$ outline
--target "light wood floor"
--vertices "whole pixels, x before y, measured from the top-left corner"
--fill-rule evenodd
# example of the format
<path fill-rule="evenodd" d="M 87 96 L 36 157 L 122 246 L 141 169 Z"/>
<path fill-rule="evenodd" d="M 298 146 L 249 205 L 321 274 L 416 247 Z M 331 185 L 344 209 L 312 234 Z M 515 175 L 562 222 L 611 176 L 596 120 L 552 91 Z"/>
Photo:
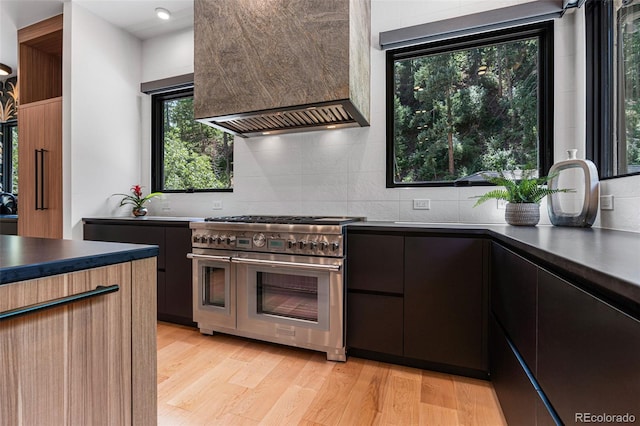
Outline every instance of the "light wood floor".
<path fill-rule="evenodd" d="M 326 361 L 325 354 L 295 348 L 252 341 L 227 335 L 204 336 L 195 329 L 166 323 L 158 323 L 158 399 L 159 425 L 408 425 L 506 425 L 491 384 L 483 381 L 350 357 L 346 363 Z"/>

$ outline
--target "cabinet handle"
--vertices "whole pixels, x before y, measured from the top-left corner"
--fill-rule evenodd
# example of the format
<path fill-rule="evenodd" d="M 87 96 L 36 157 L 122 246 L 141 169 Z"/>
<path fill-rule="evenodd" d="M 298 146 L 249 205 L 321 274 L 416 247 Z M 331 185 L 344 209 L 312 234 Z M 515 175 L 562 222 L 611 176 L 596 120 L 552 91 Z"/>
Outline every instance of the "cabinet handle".
<path fill-rule="evenodd" d="M 45 203 L 45 153 L 49 151 L 43 149 L 36 149 L 35 152 L 35 210 L 46 210 Z"/>
<path fill-rule="evenodd" d="M 43 310 L 74 302 L 114 292 L 119 291 L 119 285 L 116 284 L 108 286 L 98 286 L 93 290 L 75 294 L 68 296 L 47 301 L 1 312 L 0 313 L 0 321 Z"/>

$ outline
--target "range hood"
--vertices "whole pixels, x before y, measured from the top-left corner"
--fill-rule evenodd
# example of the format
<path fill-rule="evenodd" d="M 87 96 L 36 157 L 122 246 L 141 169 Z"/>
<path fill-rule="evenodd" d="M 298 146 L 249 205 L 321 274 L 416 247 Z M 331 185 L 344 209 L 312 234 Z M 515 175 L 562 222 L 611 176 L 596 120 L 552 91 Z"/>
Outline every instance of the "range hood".
<path fill-rule="evenodd" d="M 360 126 L 369 126 L 370 63 L 370 0 L 195 0 L 194 5 L 194 113 L 197 120 L 241 137 Z"/>

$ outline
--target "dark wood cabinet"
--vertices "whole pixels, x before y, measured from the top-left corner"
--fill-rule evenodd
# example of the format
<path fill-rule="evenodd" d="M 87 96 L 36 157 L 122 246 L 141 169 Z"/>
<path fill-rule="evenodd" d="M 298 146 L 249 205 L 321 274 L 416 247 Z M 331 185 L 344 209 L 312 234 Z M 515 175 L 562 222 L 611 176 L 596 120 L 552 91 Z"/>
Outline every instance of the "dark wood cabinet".
<path fill-rule="evenodd" d="M 537 266 L 520 256 L 497 244 L 493 243 L 491 257 L 491 309 L 496 319 L 503 329 L 505 333 L 518 349 L 528 367 L 535 373 L 536 361 L 536 327 L 537 305 Z"/>
<path fill-rule="evenodd" d="M 347 296 L 347 347 L 399 356 L 403 356 L 403 336 L 402 332 L 403 322 L 403 297 L 373 294 L 349 292 Z"/>
<path fill-rule="evenodd" d="M 347 231 L 347 349 L 349 353 L 380 360 L 486 378 L 487 366 L 487 289 L 488 277 L 486 259 L 487 243 L 482 239 L 453 236 L 428 236 L 417 234 L 392 234 Z"/>
<path fill-rule="evenodd" d="M 349 290 L 357 290 L 402 295 L 404 291 L 404 237 L 396 235 L 368 234 L 350 234 L 347 241 L 347 258 L 348 262 L 347 279 L 347 286 Z"/>
<path fill-rule="evenodd" d="M 165 227 L 165 249 L 167 256 L 165 272 L 166 273 L 165 286 L 165 297 L 164 306 L 162 314 L 166 316 L 167 320 L 172 321 L 180 319 L 184 319 L 189 322 L 193 321 L 192 261 L 186 257 L 191 251 L 191 230 L 187 227 Z"/>
<path fill-rule="evenodd" d="M 536 425 L 573 424 L 581 413 L 637 415 L 640 401 L 640 322 L 565 279 L 495 243 L 492 249 L 491 311 L 496 320 L 492 322 L 490 375 L 507 421 L 511 424 L 532 424 L 527 420 L 532 414 L 532 394 Z M 506 356 L 509 347 L 513 355 Z"/>
<path fill-rule="evenodd" d="M 557 276 L 541 269 L 538 282 L 538 370 L 536 376 L 541 387 L 564 423 L 576 423 L 576 413 L 617 414 L 623 415 L 627 413 L 640 417 L 640 322 Z"/>
<path fill-rule="evenodd" d="M 536 415 L 538 394 L 520 363 L 501 327 L 491 314 L 490 329 L 490 347 L 491 359 L 490 364 L 491 380 L 501 405 L 505 418 L 510 425 L 536 425 Z"/>
<path fill-rule="evenodd" d="M 436 363 L 453 365 L 476 370 L 487 370 L 487 305 L 485 264 L 483 254 L 484 240 L 472 238 L 444 237 L 414 237 L 406 236 L 405 241 L 404 331 L 404 356 Z"/>
<path fill-rule="evenodd" d="M 146 220 L 142 223 L 133 220 L 85 219 L 84 228 L 84 240 L 91 240 L 159 245 L 159 254 L 157 258 L 157 303 L 158 319 L 185 325 L 193 325 L 192 276 L 191 262 L 186 256 L 191 250 L 191 233 L 188 222 L 173 222 L 169 224 L 158 221 Z"/>

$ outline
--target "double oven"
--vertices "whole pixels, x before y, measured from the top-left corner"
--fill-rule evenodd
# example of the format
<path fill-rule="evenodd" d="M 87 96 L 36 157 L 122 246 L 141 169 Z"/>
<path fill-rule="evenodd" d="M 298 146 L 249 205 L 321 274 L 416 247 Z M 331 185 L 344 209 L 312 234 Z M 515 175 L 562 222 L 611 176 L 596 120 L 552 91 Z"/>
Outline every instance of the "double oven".
<path fill-rule="evenodd" d="M 194 303 L 194 320 L 203 334 L 219 332 L 325 352 L 328 360 L 345 361 L 345 313 L 344 268 L 345 264 L 344 225 L 362 218 L 333 217 L 260 216 L 235 216 L 206 219 L 202 222 L 191 222 L 193 250 L 188 256 L 193 260 Z"/>

